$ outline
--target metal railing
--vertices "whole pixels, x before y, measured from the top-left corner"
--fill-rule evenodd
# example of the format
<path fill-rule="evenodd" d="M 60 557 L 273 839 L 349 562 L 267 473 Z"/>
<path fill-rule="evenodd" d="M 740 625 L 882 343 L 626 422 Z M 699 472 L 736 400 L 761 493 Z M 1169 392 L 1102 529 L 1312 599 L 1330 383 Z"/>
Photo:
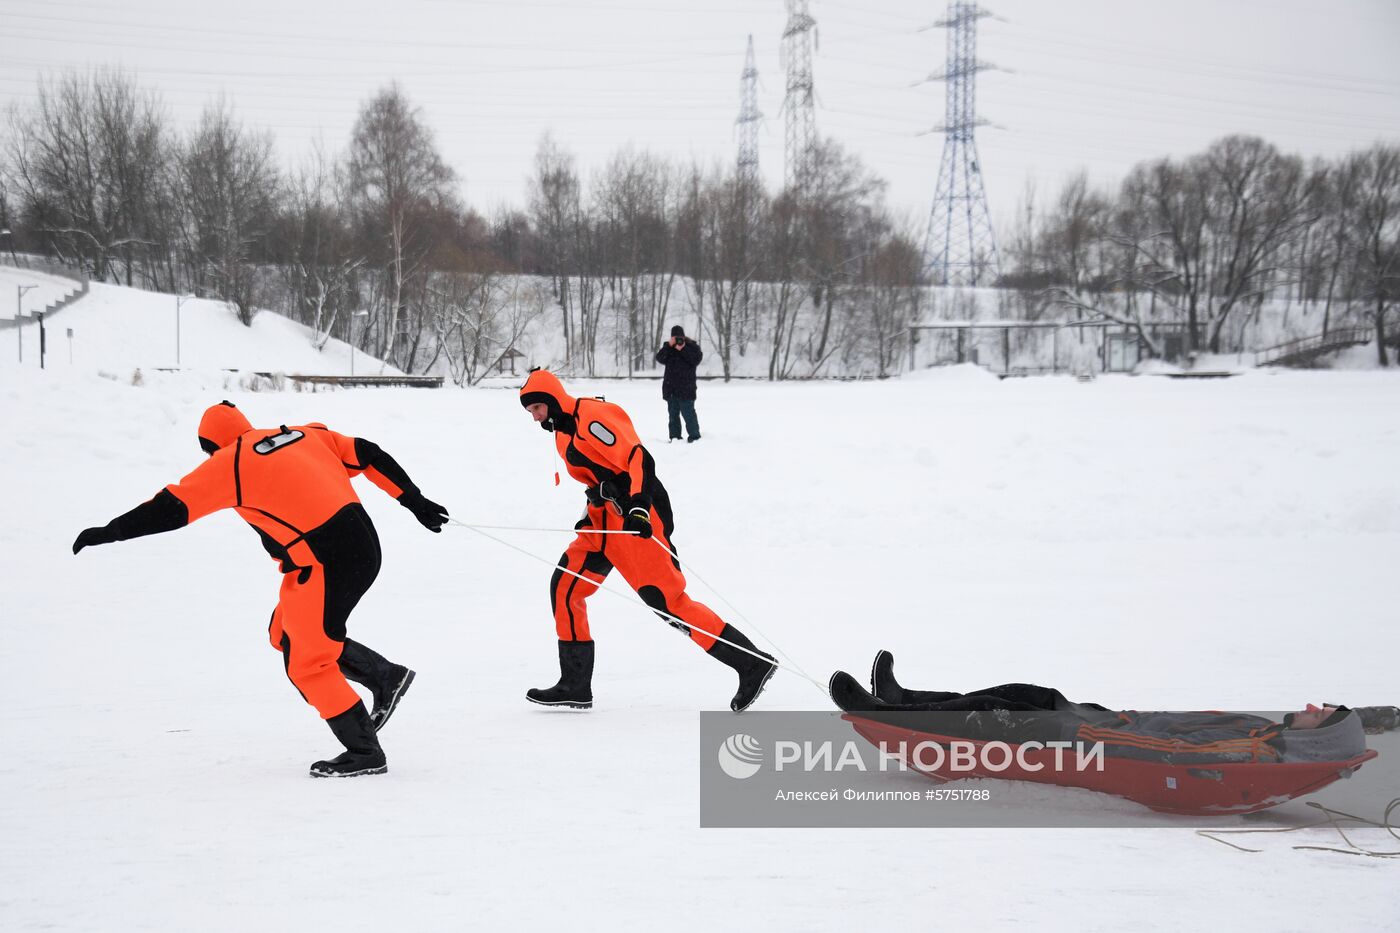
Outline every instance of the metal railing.
<path fill-rule="evenodd" d="M 1258 351 L 1255 357 L 1255 366 L 1288 365 L 1309 361 L 1324 353 L 1369 343 L 1375 334 L 1370 327 L 1351 327 L 1332 330 L 1324 334 L 1315 335 L 1291 341 Z"/>
<path fill-rule="evenodd" d="M 395 387 L 440 388 L 444 385 L 444 376 L 389 375 L 385 376 L 343 376 L 286 374 L 285 378 L 299 383 L 315 385 L 328 385 L 344 387 Z M 261 376 L 272 377 L 272 373 L 257 373 Z"/>
<path fill-rule="evenodd" d="M 46 320 L 51 320 L 55 314 L 87 295 L 90 289 L 88 278 L 83 278 L 79 288 L 67 293 L 57 300 L 48 304 L 41 312 Z M 7 329 L 26 325 L 29 321 L 22 321 L 13 317 L 0 317 L 0 329 Z M 25 318 L 36 318 L 38 311 L 30 311 L 25 313 Z"/>

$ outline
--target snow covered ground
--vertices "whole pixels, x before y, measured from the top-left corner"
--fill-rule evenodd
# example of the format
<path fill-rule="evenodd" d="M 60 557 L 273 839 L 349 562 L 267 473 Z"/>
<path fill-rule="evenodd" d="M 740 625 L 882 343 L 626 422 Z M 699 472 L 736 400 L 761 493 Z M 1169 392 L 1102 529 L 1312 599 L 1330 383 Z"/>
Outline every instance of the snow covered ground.
<path fill-rule="evenodd" d="M 279 577 L 242 521 L 225 512 L 180 532 L 70 554 L 74 535 L 136 504 L 201 461 L 193 432 L 202 407 L 227 396 L 261 425 L 317 420 L 379 442 L 463 522 L 570 528 L 583 500 L 577 485 L 554 486 L 552 445 L 504 389 L 246 393 L 201 373 L 228 363 L 268 370 L 308 346 L 256 329 L 282 323 L 263 314 L 242 357 L 226 332 L 189 336 L 191 374 L 162 374 L 136 387 L 107 359 L 46 371 L 0 367 L 0 560 L 6 568 L 0 648 L 6 692 L 0 777 L 0 928 L 21 929 L 834 929 L 1400 929 L 1395 893 L 1400 862 L 1290 848 L 1340 840 L 1318 831 L 1248 839 L 1267 851 L 1248 855 L 1202 838 L 1174 817 L 1126 830 L 699 830 L 697 713 L 726 706 L 733 676 L 638 606 L 601 592 L 592 602 L 598 657 L 592 713 L 551 713 L 525 704 L 523 691 L 558 674 L 545 585 L 568 532 L 499 532 L 539 562 L 456 526 L 435 537 L 366 482 L 360 488 L 385 544 L 385 570 L 350 622 L 352 634 L 420 673 L 384 738 L 391 773 L 352 781 L 311 781 L 305 765 L 337 750 L 330 734 L 288 683 L 264 633 Z M 1058 686 L 1074 698 L 1140 709 L 1293 709 L 1309 701 L 1397 703 L 1396 575 L 1400 538 L 1400 373 L 1252 373 L 1218 382 L 1122 377 L 1000 380 L 960 367 L 884 383 L 702 385 L 702 443 L 668 446 L 656 382 L 576 384 L 630 409 L 674 499 L 681 555 L 762 631 L 820 679 L 838 667 L 863 675 L 876 648 L 892 648 L 910 686 L 965 689 L 1019 678 Z M 826 708 L 810 683 L 781 673 L 758 704 L 764 710 Z M 1298 802 L 1249 825 L 1297 825 L 1313 815 Z M 1382 850 L 1400 847 L 1379 830 L 1352 837 Z M 104 305 L 67 311 L 82 329 Z M 724 611 L 711 589 L 692 592 Z"/>

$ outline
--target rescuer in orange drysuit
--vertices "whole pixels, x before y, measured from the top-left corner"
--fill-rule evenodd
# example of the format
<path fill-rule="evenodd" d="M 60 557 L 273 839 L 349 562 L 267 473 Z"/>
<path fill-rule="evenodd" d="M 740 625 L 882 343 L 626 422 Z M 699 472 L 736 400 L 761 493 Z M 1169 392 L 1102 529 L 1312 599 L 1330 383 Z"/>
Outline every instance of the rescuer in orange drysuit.
<path fill-rule="evenodd" d="M 447 518 L 446 510 L 424 497 L 396 461 L 371 441 L 341 435 L 320 424 L 255 430 L 232 403 L 225 401 L 206 410 L 199 425 L 199 443 L 210 458 L 178 483 L 165 487 L 148 501 L 102 526 L 84 530 L 73 543 L 75 556 L 83 547 L 175 530 L 215 511 L 231 507 L 254 528 L 284 574 L 278 603 L 269 625 L 270 642 L 282 652 L 288 677 L 348 750 L 336 758 L 311 765 L 311 776 L 355 776 L 388 770 L 376 733 L 386 723 L 415 674 L 345 636 L 348 615 L 376 578 L 382 560 L 377 533 L 349 481 L 360 472 L 410 510 L 424 526 L 437 533 Z M 346 676 L 372 689 L 375 710 L 369 714 Z"/>
<path fill-rule="evenodd" d="M 627 413 L 620 407 L 600 399 L 569 397 L 557 377 L 545 370 L 534 370 L 520 390 L 521 403 L 544 429 L 554 432 L 556 448 L 572 477 L 587 486 L 588 504 L 576 538 L 562 556 L 549 588 L 559 644 L 561 679 L 553 688 L 528 690 L 527 700 L 543 705 L 590 709 L 594 649 L 585 602 L 614 567 L 641 598 L 673 625 L 686 631 L 696 644 L 739 674 L 739 687 L 730 705 L 738 713 L 755 700 L 777 668 L 773 657 L 755 648 L 749 638 L 685 593 L 686 582 L 675 559 L 657 543 L 674 550 L 670 540 L 674 525 L 669 496 L 656 475 L 652 456 L 643 448 Z M 592 530 L 629 531 L 635 534 L 595 534 Z"/>

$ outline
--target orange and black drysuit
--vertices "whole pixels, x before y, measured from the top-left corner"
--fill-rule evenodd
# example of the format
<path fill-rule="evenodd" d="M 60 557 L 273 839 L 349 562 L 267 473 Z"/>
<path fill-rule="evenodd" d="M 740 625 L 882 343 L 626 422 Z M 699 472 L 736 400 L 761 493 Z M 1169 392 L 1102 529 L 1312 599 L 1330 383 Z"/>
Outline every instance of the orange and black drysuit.
<path fill-rule="evenodd" d="M 725 624 L 712 610 L 685 594 L 686 581 L 675 560 L 655 542 L 675 550 L 670 541 L 674 523 L 669 495 L 656 475 L 652 455 L 642 446 L 628 415 L 621 407 L 600 399 L 570 397 L 554 374 L 540 369 L 530 375 L 521 393 L 522 404 L 542 402 L 549 406 L 556 447 L 571 476 L 585 485 L 588 503 L 576 538 L 560 559 L 559 566 L 587 577 L 589 582 L 556 570 L 549 588 L 558 637 L 562 641 L 592 640 L 585 602 L 614 567 L 650 607 L 684 621 L 691 638 L 704 650 L 712 647 Z M 622 530 L 632 510 L 645 510 L 654 541 L 631 535 L 589 534 L 590 530 Z"/>
<path fill-rule="evenodd" d="M 168 485 L 148 501 L 99 528 L 85 531 L 73 548 L 175 530 L 217 510 L 232 508 L 257 531 L 266 549 L 278 561 L 284 574 L 278 603 L 268 628 L 272 645 L 282 652 L 288 677 L 323 719 L 330 720 L 360 702 L 339 664 L 346 641 L 346 619 L 377 576 L 381 561 L 380 543 L 373 525 L 349 480 L 361 473 L 411 510 L 430 530 L 439 530 L 446 513 L 424 498 L 397 462 L 371 441 L 341 435 L 320 424 L 254 430 L 238 409 L 226 401 L 207 410 L 199 426 L 200 445 L 211 457 L 176 484 Z M 382 662 L 382 658 L 356 644 L 356 650 Z"/>
<path fill-rule="evenodd" d="M 587 504 L 583 518 L 577 524 L 578 535 L 561 557 L 550 584 L 550 599 L 561 650 L 562 684 L 569 679 L 565 645 L 592 642 L 586 602 L 614 567 L 647 604 L 713 656 L 740 672 L 742 709 L 757 695 L 774 668 L 748 639 L 703 604 L 690 597 L 671 542 L 674 524 L 670 498 L 655 472 L 653 457 L 642 445 L 627 413 L 620 407 L 601 399 L 570 397 L 554 374 L 540 369 L 531 373 L 520 391 L 521 405 L 544 404 L 550 413 L 541 425 L 554 433 L 556 448 L 571 476 L 586 486 Z M 576 673 L 583 683 L 591 673 L 591 652 Z M 635 535 L 589 533 L 591 531 L 638 531 Z"/>

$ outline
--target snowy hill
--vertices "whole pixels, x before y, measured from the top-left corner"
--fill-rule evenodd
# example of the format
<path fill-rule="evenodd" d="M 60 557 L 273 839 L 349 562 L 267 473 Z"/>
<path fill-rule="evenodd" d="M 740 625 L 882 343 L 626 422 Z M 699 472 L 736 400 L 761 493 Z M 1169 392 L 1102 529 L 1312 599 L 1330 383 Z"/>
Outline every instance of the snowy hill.
<path fill-rule="evenodd" d="M 349 374 L 351 366 L 350 345 L 333 338 L 317 351 L 310 328 L 269 311 L 260 312 L 246 328 L 224 302 L 200 299 L 186 299 L 179 309 L 177 347 L 177 296 L 92 282 L 89 294 L 52 317 L 47 323 L 48 347 L 46 366 L 57 371 L 93 372 L 100 370 L 129 377 L 133 369 L 182 368 L 212 374 L 228 370 L 330 375 Z M 43 288 L 25 295 L 24 308 L 27 315 L 76 286 L 75 282 L 8 266 L 0 266 L 0 302 L 8 294 L 13 299 L 15 285 L 41 281 Z M 0 330 L 0 370 L 18 365 L 17 337 L 13 329 Z M 37 367 L 39 343 L 38 326 L 31 321 L 22 326 L 25 367 Z M 380 362 L 357 351 L 354 364 L 359 374 L 380 373 Z M 386 375 L 399 372 L 389 367 Z"/>
<path fill-rule="evenodd" d="M 80 283 L 74 279 L 38 271 L 0 264 L 0 310 L 0 320 L 12 320 L 18 308 L 22 308 L 24 314 L 29 315 L 44 309 L 80 287 Z M 25 290 L 22 295 L 17 291 L 21 287 Z"/>
<path fill-rule="evenodd" d="M 1121 810 L 1142 824 L 1135 830 L 699 830 L 697 709 L 724 709 L 733 677 L 636 603 L 602 592 L 591 601 L 598 655 L 593 712 L 573 715 L 529 707 L 522 693 L 557 676 L 547 582 L 584 500 L 576 483 L 553 486 L 554 450 L 508 390 L 246 392 L 196 372 L 117 382 L 94 371 L 173 364 L 174 299 L 97 287 L 57 321 L 75 329 L 75 365 L 0 367 L 0 486 L 8 491 L 0 554 L 7 571 L 0 629 L 6 693 L 0 784 L 0 925 L 7 929 L 562 929 L 965 930 L 1396 929 L 1394 862 L 1291 848 L 1340 841 L 1323 829 L 1246 839 L 1264 853 L 1245 854 L 1193 834 L 1197 824 L 1082 791 L 1040 788 L 1022 805 Z M 841 667 L 862 676 L 876 648 L 894 649 L 910 686 L 960 690 L 1018 679 L 1058 686 L 1073 698 L 1142 709 L 1295 709 L 1307 702 L 1396 703 L 1395 555 L 1400 552 L 1400 373 L 1254 373 L 1210 383 L 1123 377 L 999 381 L 963 367 L 888 382 L 702 385 L 698 408 L 705 440 L 669 446 L 656 382 L 573 383 L 629 409 L 675 503 L 680 554 L 712 587 L 692 582 L 691 593 L 733 619 L 728 601 L 816 677 Z M 335 750 L 334 739 L 288 683 L 265 632 L 280 578 L 244 522 L 225 512 L 181 531 L 70 554 L 73 536 L 130 508 L 201 461 L 194 430 L 202 407 L 225 396 L 263 425 L 319 420 L 384 445 L 426 491 L 466 523 L 552 530 L 492 531 L 525 554 L 455 525 L 433 536 L 367 482 L 356 484 L 384 540 L 385 569 L 350 621 L 350 634 L 419 670 L 419 679 L 383 736 L 390 774 L 344 782 L 308 780 L 306 764 Z M 186 365 L 346 371 L 340 346 L 317 354 L 303 329 L 268 313 L 244 329 L 219 305 L 185 305 Z M 829 709 L 812 684 L 780 672 L 757 709 Z M 1316 814 L 1298 800 L 1251 820 L 1224 818 L 1214 826 L 1302 826 Z M 1389 835 L 1364 828 L 1352 840 L 1393 850 Z M 1372 737 L 1386 761 L 1400 756 L 1394 733 Z M 1395 774 L 1367 765 L 1351 785 Z"/>

